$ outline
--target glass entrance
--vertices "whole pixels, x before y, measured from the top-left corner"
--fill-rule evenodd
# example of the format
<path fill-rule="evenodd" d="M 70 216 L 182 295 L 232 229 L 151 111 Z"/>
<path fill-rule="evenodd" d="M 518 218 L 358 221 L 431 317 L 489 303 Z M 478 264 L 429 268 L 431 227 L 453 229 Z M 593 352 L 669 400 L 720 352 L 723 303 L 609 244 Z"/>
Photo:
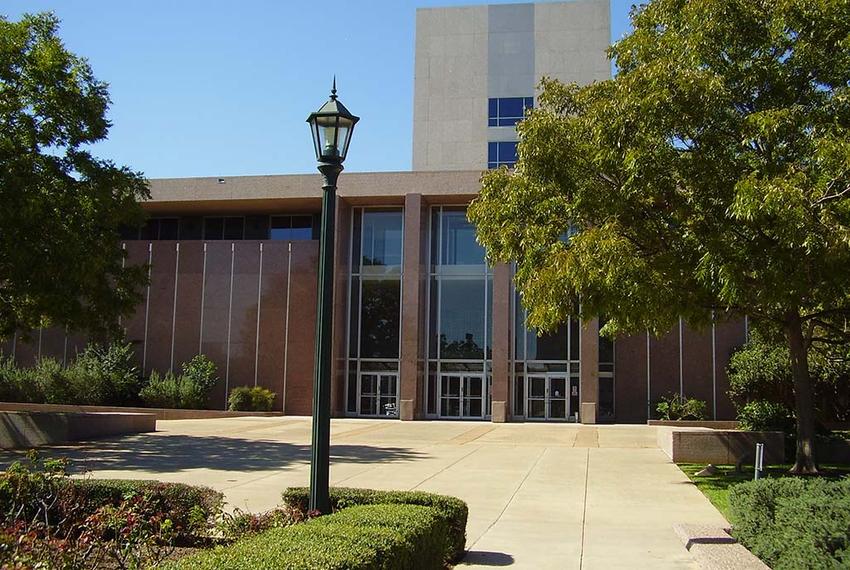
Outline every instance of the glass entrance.
<path fill-rule="evenodd" d="M 528 375 L 527 408 L 526 415 L 527 419 L 546 420 L 556 420 L 565 421 L 570 415 L 570 400 L 568 396 L 566 375 Z"/>
<path fill-rule="evenodd" d="M 486 392 L 484 379 L 483 375 L 457 374 L 443 374 L 441 378 L 439 399 L 440 405 L 439 416 L 449 418 L 472 419 L 482 419 L 486 414 Z"/>
<path fill-rule="evenodd" d="M 365 372 L 360 374 L 359 399 L 359 414 L 366 416 L 377 416 L 398 417 L 398 373 L 379 373 Z"/>

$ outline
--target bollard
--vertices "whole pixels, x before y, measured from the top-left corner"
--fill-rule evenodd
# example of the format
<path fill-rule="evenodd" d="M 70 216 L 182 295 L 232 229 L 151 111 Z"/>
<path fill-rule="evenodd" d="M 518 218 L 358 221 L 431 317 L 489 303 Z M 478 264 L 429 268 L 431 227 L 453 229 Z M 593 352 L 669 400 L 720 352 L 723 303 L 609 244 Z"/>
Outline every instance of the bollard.
<path fill-rule="evenodd" d="M 761 478 L 764 467 L 764 443 L 757 443 L 756 446 L 754 468 L 754 479 L 757 480 Z"/>

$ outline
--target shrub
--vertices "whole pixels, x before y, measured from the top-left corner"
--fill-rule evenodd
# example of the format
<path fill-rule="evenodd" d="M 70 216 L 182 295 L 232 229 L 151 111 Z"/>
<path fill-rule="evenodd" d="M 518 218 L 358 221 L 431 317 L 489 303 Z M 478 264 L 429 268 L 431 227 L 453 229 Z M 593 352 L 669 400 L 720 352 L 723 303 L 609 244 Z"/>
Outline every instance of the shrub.
<path fill-rule="evenodd" d="M 80 376 L 82 380 L 92 386 L 97 386 L 97 393 L 90 396 L 89 401 L 96 401 L 101 404 L 122 405 L 132 405 L 137 403 L 139 390 L 141 386 L 141 374 L 134 362 L 135 356 L 133 345 L 127 342 L 114 342 L 107 345 L 89 344 L 75 360 L 69 368 Z M 77 390 L 82 382 L 74 382 Z"/>
<path fill-rule="evenodd" d="M 284 506 L 269 511 L 257 513 L 244 512 L 237 508 L 231 513 L 223 513 L 217 525 L 218 532 L 226 540 L 233 541 L 249 535 L 256 534 L 274 528 L 281 528 L 305 521 L 305 516 L 303 512 Z"/>
<path fill-rule="evenodd" d="M 468 515 L 468 508 L 465 502 L 453 497 L 417 491 L 384 491 L 350 488 L 331 488 L 330 493 L 331 508 L 335 510 L 342 509 L 355 505 L 372 504 L 407 504 L 425 506 L 433 508 L 446 520 L 449 532 L 445 553 L 445 562 L 459 561 L 464 554 L 466 538 L 466 526 Z M 283 491 L 282 498 L 284 503 L 305 513 L 307 512 L 309 499 L 309 488 L 290 488 Z"/>
<path fill-rule="evenodd" d="M 663 420 L 703 420 L 707 418 L 707 402 L 693 398 L 684 398 L 678 394 L 672 394 L 668 397 L 662 397 L 656 407 L 659 418 Z"/>
<path fill-rule="evenodd" d="M 30 370 L 18 368 L 11 357 L 0 357 L 0 401 L 16 402 L 39 403 L 44 401 L 38 385 L 34 382 L 32 371 Z"/>
<path fill-rule="evenodd" d="M 443 569 L 443 554 L 447 529 L 446 522 L 436 509 L 418 505 L 400 504 L 377 504 L 356 506 L 300 524 L 283 528 L 275 528 L 258 535 L 243 539 L 230 546 L 218 548 L 186 557 L 164 567 L 172 569 L 220 570 L 293 568 L 335 570 L 350 569 Z"/>
<path fill-rule="evenodd" d="M 207 407 L 210 393 L 212 389 L 218 381 L 215 364 L 204 355 L 197 355 L 190 361 L 182 364 L 182 374 L 178 375 L 168 372 L 162 375 L 155 371 L 151 372 L 149 379 L 139 394 L 146 406 L 163 408 L 202 409 Z"/>
<path fill-rule="evenodd" d="M 246 386 L 242 386 L 233 389 L 230 394 L 228 400 L 228 409 L 232 411 L 259 411 L 263 412 L 272 410 L 276 394 L 268 389 L 258 386 L 250 387 Z"/>
<path fill-rule="evenodd" d="M 730 513 L 734 536 L 767 564 L 777 570 L 803 568 L 836 568 L 850 566 L 850 479 L 835 481 L 786 477 L 778 479 L 764 479 L 740 484 L 733 487 L 729 495 Z"/>
<path fill-rule="evenodd" d="M 183 377 L 194 385 L 198 395 L 196 396 L 200 403 L 195 407 L 202 408 L 207 406 L 210 393 L 220 379 L 217 376 L 217 368 L 214 362 L 204 355 L 200 354 L 194 357 L 189 361 L 182 364 L 182 369 Z"/>
<path fill-rule="evenodd" d="M 793 434 L 795 430 L 794 415 L 784 405 L 764 400 L 758 400 L 749 402 L 740 408 L 738 412 L 739 429 L 750 431 L 782 431 L 788 434 Z"/>

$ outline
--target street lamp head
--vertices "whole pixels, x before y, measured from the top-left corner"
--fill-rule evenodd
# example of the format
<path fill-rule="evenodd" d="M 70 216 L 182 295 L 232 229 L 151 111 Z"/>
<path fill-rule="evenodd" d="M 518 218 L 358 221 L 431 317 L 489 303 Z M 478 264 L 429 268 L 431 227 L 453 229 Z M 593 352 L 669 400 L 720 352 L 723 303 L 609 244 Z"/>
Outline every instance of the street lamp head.
<path fill-rule="evenodd" d="M 317 161 L 325 163 L 341 164 L 345 160 L 354 126 L 360 119 L 350 113 L 338 99 L 336 93 L 335 77 L 329 99 L 318 111 L 311 113 L 307 120 L 310 125 Z"/>

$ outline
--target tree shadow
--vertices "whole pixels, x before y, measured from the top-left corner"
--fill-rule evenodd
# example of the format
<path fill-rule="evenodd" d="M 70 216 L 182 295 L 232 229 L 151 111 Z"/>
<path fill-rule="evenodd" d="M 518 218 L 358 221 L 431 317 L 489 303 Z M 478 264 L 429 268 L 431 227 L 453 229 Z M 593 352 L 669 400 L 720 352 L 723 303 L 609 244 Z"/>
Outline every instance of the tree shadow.
<path fill-rule="evenodd" d="M 283 470 L 309 463 L 311 448 L 310 444 L 295 444 L 278 441 L 232 437 L 208 436 L 138 434 L 124 437 L 87 442 L 83 444 L 40 448 L 42 457 L 68 457 L 76 470 L 141 470 L 158 473 L 177 472 L 194 469 L 210 469 L 224 471 L 246 471 Z M 427 457 L 426 454 L 408 448 L 337 444 L 331 446 L 331 464 L 369 464 L 411 461 Z M 4 468 L 24 454 L 23 449 L 0 453 L 0 467 Z"/>
<path fill-rule="evenodd" d="M 509 566 L 514 564 L 515 560 L 510 554 L 500 552 L 486 551 L 468 551 L 463 560 L 463 564 L 471 564 L 483 566 Z"/>

